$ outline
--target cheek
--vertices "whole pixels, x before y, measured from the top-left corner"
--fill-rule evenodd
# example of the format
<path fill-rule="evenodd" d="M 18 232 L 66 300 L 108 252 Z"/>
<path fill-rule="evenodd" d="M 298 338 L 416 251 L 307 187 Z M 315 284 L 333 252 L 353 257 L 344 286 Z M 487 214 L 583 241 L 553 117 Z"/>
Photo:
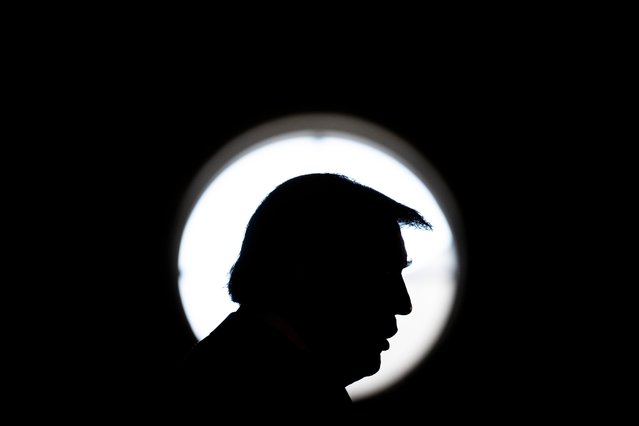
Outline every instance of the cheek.
<path fill-rule="evenodd" d="M 405 285 L 401 275 L 396 275 L 380 274 L 379 276 L 371 277 L 361 283 L 360 300 L 372 311 L 376 310 L 386 312 L 388 311 L 389 306 L 393 305 L 395 299 L 401 294 L 405 293 Z"/>
<path fill-rule="evenodd" d="M 348 274 L 344 274 L 340 280 L 336 280 L 331 284 L 335 286 L 335 291 L 331 292 L 330 299 L 326 304 L 326 314 L 334 318 L 339 317 L 344 322 L 362 328 L 374 321 L 379 317 L 387 317 L 392 311 L 397 297 L 405 292 L 405 286 L 401 274 L 392 275 L 384 274 Z"/>

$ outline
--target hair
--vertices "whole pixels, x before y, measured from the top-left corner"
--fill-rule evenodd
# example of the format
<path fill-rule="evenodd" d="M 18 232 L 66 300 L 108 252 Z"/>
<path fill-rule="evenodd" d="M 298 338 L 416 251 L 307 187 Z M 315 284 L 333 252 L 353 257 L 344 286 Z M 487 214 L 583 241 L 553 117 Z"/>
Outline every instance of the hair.
<path fill-rule="evenodd" d="M 231 269 L 227 288 L 232 300 L 238 304 L 269 305 L 294 302 L 290 299 L 304 284 L 297 281 L 293 273 L 298 265 L 311 263 L 325 269 L 330 268 L 334 259 L 347 257 L 352 247 L 349 241 L 398 227 L 407 226 L 431 230 L 432 226 L 416 211 L 367 186 L 363 185 L 344 175 L 328 173 L 316 173 L 294 177 L 276 187 L 261 203 L 252 216 L 246 228 L 244 240 L 237 260 Z"/>

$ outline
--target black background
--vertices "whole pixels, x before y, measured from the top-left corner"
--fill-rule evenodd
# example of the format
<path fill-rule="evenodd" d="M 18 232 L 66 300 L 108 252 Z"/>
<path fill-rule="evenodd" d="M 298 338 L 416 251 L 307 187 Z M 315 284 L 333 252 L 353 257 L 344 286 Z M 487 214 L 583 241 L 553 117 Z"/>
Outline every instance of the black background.
<path fill-rule="evenodd" d="M 572 271 L 561 268 L 564 256 L 549 239 L 561 226 L 568 214 L 560 207 L 576 198 L 570 166 L 582 151 L 574 132 L 587 133 L 588 120 L 582 116 L 588 96 L 562 55 L 549 53 L 537 62 L 509 45 L 497 50 L 462 44 L 416 61 L 400 55 L 356 61 L 348 54 L 318 63 L 317 55 L 298 55 L 296 61 L 272 55 L 266 50 L 239 58 L 218 56 L 212 47 L 144 43 L 141 38 L 132 43 L 89 45 L 61 52 L 51 49 L 24 72 L 23 94 L 16 99 L 14 111 L 27 112 L 18 123 L 20 147 L 4 160 L 18 159 L 19 167 L 10 180 L 18 198 L 16 216 L 29 227 L 16 227 L 21 241 L 15 251 L 39 260 L 21 265 L 28 294 L 37 282 L 38 301 L 29 307 L 36 314 L 22 317 L 20 339 L 13 353 L 27 364 L 17 394 L 41 395 L 55 409 L 94 408 L 90 413 L 161 415 L 169 411 L 175 366 L 194 341 L 177 302 L 174 249 L 178 212 L 186 190 L 201 167 L 228 141 L 249 128 L 289 114 L 311 112 L 342 113 L 369 120 L 401 136 L 421 152 L 445 180 L 459 206 L 465 235 L 467 264 L 460 307 L 446 335 L 425 363 L 402 384 L 374 400 L 357 403 L 363 420 L 386 413 L 458 420 L 471 413 L 479 418 L 530 418 L 570 406 L 564 397 L 584 380 L 567 332 L 576 321 L 563 304 Z"/>

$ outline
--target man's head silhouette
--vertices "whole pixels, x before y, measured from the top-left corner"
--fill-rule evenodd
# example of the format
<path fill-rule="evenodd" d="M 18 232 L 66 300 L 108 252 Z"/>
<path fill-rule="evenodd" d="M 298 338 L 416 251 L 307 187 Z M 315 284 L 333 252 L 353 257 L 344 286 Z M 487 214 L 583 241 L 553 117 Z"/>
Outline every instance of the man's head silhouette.
<path fill-rule="evenodd" d="M 396 316 L 411 313 L 411 302 L 401 272 L 409 264 L 400 226 L 431 229 L 431 225 L 416 211 L 370 188 L 342 175 L 319 173 L 295 177 L 279 185 L 263 200 L 249 221 L 239 256 L 231 271 L 227 289 L 232 299 L 241 306 L 192 348 L 183 361 L 184 384 L 179 387 L 194 413 L 208 413 L 213 408 L 231 409 L 236 414 L 246 413 L 246 409 L 257 409 L 262 417 L 276 419 L 281 423 L 286 417 L 299 423 L 298 413 L 307 417 L 332 419 L 351 411 L 352 401 L 346 389 L 347 385 L 379 371 L 382 351 L 389 349 L 388 339 L 397 332 Z"/>
<path fill-rule="evenodd" d="M 406 315 L 412 310 L 411 301 L 402 277 L 402 270 L 409 264 L 400 229 L 403 225 L 431 230 L 431 225 L 415 210 L 397 202 L 385 195 L 342 175 L 320 173 L 299 176 L 282 183 L 265 198 L 250 220 L 239 256 L 231 272 L 228 289 L 233 301 L 272 319 L 303 348 L 318 358 L 343 386 L 375 373 L 380 369 L 380 353 L 389 348 L 387 339 L 397 332 L 395 315 Z"/>

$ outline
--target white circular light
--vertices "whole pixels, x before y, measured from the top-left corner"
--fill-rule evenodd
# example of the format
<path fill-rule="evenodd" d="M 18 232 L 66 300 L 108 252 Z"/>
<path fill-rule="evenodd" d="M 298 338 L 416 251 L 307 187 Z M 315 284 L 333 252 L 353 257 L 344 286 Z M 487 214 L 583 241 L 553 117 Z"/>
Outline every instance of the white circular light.
<path fill-rule="evenodd" d="M 430 165 L 408 144 L 386 130 L 357 118 L 338 115 L 318 114 L 290 117 L 262 125 L 231 142 L 207 163 L 195 180 L 185 202 L 178 250 L 179 292 L 185 315 L 197 339 L 205 337 L 231 312 L 239 307 L 229 297 L 226 287 L 230 270 L 238 256 L 248 221 L 259 204 L 269 192 L 282 182 L 299 175 L 318 172 L 331 172 L 345 175 L 419 211 L 433 226 L 433 232 L 403 227 L 402 231 L 411 266 L 404 271 L 404 277 L 413 305 L 411 315 L 397 317 L 398 333 L 389 340 L 392 348 L 382 353 L 382 364 L 378 373 L 351 384 L 347 389 L 354 401 L 373 395 L 398 382 L 423 360 L 436 343 L 448 322 L 458 291 L 458 275 L 460 267 L 459 234 L 454 203 L 444 184 Z"/>

